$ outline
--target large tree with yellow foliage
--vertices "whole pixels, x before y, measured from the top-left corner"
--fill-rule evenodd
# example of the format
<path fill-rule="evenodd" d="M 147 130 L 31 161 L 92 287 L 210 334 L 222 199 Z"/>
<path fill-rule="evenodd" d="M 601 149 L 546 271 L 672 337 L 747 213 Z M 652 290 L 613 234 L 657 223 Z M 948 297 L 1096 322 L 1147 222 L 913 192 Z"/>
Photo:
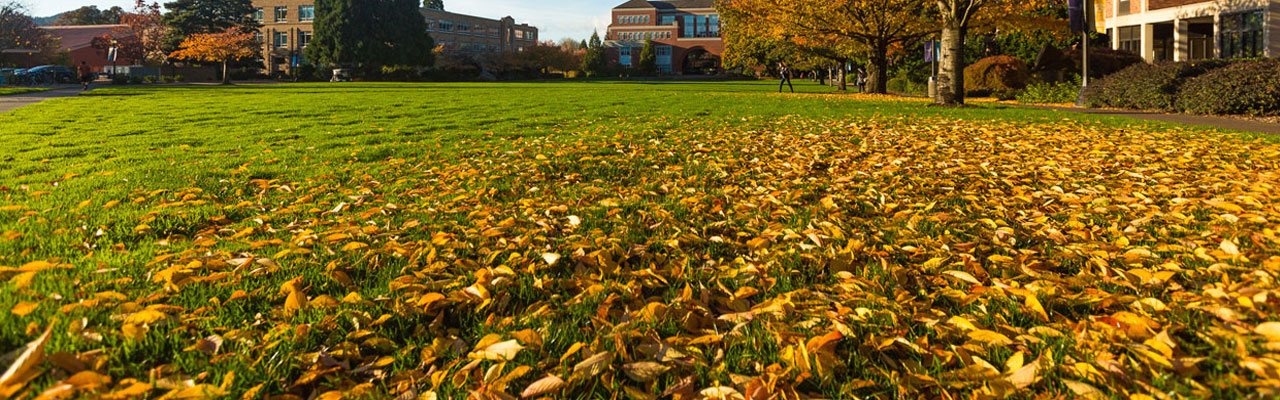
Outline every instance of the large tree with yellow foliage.
<path fill-rule="evenodd" d="M 747 35 L 785 43 L 812 54 L 830 56 L 840 61 L 846 61 L 854 54 L 865 52 L 870 64 L 869 90 L 876 93 L 886 93 L 889 56 L 892 49 L 935 32 L 929 0 L 838 0 L 816 1 L 772 0 L 721 0 L 720 10 L 726 17 L 726 33 L 732 35 Z M 727 38 L 731 54 L 736 44 L 744 41 Z"/>

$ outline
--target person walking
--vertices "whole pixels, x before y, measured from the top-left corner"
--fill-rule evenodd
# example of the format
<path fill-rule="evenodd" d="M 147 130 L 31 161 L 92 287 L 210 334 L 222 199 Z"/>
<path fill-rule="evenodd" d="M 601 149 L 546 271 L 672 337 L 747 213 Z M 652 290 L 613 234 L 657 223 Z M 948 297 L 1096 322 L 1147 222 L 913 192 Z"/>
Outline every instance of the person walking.
<path fill-rule="evenodd" d="M 782 94 L 782 89 L 784 84 L 790 88 L 790 92 L 794 94 L 794 88 L 792 84 L 790 75 L 791 71 L 788 65 L 784 63 L 779 63 L 779 72 L 781 79 L 778 92 Z"/>
<path fill-rule="evenodd" d="M 866 72 L 861 68 L 857 72 L 857 85 L 859 89 L 859 93 L 866 93 L 866 88 L 868 81 L 868 76 Z"/>
<path fill-rule="evenodd" d="M 94 79 L 93 73 L 86 61 L 82 61 L 81 65 L 78 68 L 78 73 L 82 87 L 82 91 L 87 91 L 90 85 Z"/>

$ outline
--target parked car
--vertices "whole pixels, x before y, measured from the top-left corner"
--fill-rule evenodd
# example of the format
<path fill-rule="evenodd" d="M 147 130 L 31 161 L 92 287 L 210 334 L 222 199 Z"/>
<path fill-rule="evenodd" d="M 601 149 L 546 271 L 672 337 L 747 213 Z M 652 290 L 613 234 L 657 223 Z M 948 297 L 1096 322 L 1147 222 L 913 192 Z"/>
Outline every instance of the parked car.
<path fill-rule="evenodd" d="M 13 69 L 6 84 L 13 85 L 22 85 L 28 83 L 27 74 L 26 76 L 27 69 L 23 69 Z"/>
<path fill-rule="evenodd" d="M 26 71 L 27 80 L 32 83 L 39 84 L 74 83 L 78 81 L 75 71 L 67 67 L 51 65 L 34 67 Z"/>

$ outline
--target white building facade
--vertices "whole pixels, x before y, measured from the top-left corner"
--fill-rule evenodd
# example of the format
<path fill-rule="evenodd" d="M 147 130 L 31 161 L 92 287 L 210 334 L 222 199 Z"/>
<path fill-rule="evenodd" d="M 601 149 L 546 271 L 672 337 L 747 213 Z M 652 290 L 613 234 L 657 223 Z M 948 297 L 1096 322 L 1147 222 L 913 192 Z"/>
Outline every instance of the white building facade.
<path fill-rule="evenodd" d="M 1112 48 L 1134 52 L 1149 62 L 1182 61 L 1223 58 L 1280 57 L 1280 0 L 1105 0 L 1105 26 L 1112 41 Z"/>

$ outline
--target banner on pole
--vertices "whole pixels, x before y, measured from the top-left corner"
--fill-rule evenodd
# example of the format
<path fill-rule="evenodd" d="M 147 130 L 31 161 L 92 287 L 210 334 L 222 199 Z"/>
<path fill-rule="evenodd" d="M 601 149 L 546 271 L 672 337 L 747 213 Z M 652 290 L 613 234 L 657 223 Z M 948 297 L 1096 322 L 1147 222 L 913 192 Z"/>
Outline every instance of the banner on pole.
<path fill-rule="evenodd" d="M 108 49 L 107 59 L 108 61 L 113 63 L 117 61 L 118 48 L 116 47 L 112 47 Z"/>
<path fill-rule="evenodd" d="M 1106 34 L 1106 16 L 1105 18 L 1106 1 L 1097 0 L 1093 0 L 1094 17 L 1091 24 L 1098 34 Z"/>
<path fill-rule="evenodd" d="M 940 41 L 929 40 L 925 42 L 924 55 L 924 61 L 928 63 L 935 62 L 939 61 L 940 57 L 941 49 L 941 45 Z"/>
<path fill-rule="evenodd" d="M 1070 29 L 1073 34 L 1080 34 L 1086 30 L 1086 20 L 1085 0 L 1068 0 L 1069 21 Z"/>

